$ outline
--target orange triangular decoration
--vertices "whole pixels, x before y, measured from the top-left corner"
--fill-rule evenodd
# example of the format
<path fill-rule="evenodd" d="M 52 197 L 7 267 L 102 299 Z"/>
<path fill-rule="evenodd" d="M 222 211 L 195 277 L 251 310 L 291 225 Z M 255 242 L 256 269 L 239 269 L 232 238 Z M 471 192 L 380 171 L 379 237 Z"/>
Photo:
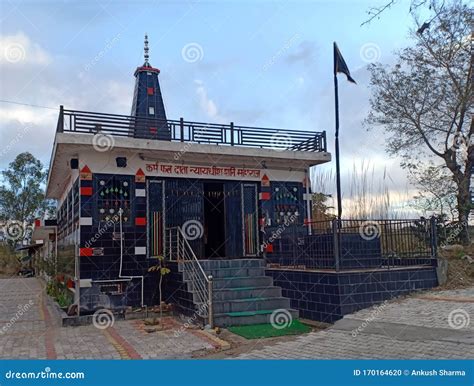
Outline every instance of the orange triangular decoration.
<path fill-rule="evenodd" d="M 264 174 L 261 180 L 261 185 L 265 187 L 269 187 L 270 185 L 270 181 L 267 175 L 265 174 Z"/>
<path fill-rule="evenodd" d="M 135 178 L 135 182 L 142 183 L 146 182 L 145 181 L 145 174 L 141 168 L 139 168 L 136 173 Z"/>
<path fill-rule="evenodd" d="M 86 164 L 80 171 L 80 179 L 83 180 L 92 180 L 92 173 L 88 166 Z"/>

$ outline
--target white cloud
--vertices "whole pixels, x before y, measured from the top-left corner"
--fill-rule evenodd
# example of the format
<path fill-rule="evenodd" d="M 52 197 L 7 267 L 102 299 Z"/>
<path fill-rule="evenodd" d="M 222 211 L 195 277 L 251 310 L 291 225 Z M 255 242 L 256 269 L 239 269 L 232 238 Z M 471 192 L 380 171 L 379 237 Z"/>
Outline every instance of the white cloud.
<path fill-rule="evenodd" d="M 13 35 L 0 35 L 0 64 L 9 66 L 14 65 L 34 64 L 38 65 L 47 65 L 52 61 L 51 57 L 41 46 L 36 43 L 32 42 L 28 36 L 22 32 L 19 32 Z"/>
<path fill-rule="evenodd" d="M 207 90 L 204 83 L 200 80 L 195 80 L 196 88 L 196 94 L 198 98 L 199 105 L 201 109 L 209 118 L 214 120 L 217 122 L 227 122 L 228 120 L 219 113 L 216 103 L 210 98 L 209 98 Z"/>

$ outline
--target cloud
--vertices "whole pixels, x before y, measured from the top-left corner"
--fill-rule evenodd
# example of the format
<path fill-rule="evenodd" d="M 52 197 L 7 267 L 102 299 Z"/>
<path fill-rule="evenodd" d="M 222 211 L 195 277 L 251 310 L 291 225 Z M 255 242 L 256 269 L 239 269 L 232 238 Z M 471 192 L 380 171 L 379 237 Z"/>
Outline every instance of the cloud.
<path fill-rule="evenodd" d="M 16 155 L 24 151 L 29 151 L 47 165 L 51 154 L 58 117 L 59 105 L 63 105 L 70 109 L 129 114 L 131 105 L 133 89 L 133 75 L 127 78 L 108 73 L 104 75 L 103 66 L 94 66 L 89 72 L 84 72 L 84 64 L 70 57 L 54 56 L 42 48 L 31 38 L 22 33 L 0 37 L 1 53 L 3 54 L 0 65 L 0 99 L 42 107 L 27 106 L 11 103 L 0 103 L 0 169 L 5 167 Z M 13 43 L 18 44 L 20 56 L 17 63 L 8 59 L 4 51 Z M 84 76 L 80 76 L 82 70 Z"/>
<path fill-rule="evenodd" d="M 318 50 L 316 45 L 314 42 L 304 41 L 300 44 L 299 44 L 294 53 L 291 53 L 286 56 L 285 61 L 290 64 L 294 64 L 301 63 L 307 66 L 315 66 L 315 58 Z"/>
<path fill-rule="evenodd" d="M 230 121 L 224 117 L 219 113 L 218 108 L 214 100 L 209 97 L 207 90 L 203 81 L 199 80 L 195 80 L 194 82 L 196 86 L 196 93 L 198 100 L 199 105 L 201 110 L 211 119 L 215 121 L 220 123 Z"/>
<path fill-rule="evenodd" d="M 27 65 L 31 64 L 40 65 L 46 65 L 51 63 L 51 57 L 40 45 L 33 43 L 29 37 L 21 31 L 13 35 L 0 35 L 0 64 L 9 66 L 16 65 Z"/>

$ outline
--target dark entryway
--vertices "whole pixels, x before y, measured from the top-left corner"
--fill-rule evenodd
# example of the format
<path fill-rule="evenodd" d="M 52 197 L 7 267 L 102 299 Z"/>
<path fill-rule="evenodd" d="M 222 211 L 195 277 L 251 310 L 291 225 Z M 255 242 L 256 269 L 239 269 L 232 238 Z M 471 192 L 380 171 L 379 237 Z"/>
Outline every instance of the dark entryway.
<path fill-rule="evenodd" d="M 225 204 L 224 187 L 223 183 L 207 182 L 204 185 L 204 232 L 205 254 L 205 258 L 212 258 L 225 257 Z"/>

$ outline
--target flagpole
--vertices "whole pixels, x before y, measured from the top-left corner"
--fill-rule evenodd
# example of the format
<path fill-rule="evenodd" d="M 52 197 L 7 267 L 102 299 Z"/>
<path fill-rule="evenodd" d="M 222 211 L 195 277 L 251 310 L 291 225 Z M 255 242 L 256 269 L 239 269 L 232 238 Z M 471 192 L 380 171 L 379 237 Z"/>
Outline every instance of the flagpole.
<path fill-rule="evenodd" d="M 336 43 L 334 43 L 334 79 L 335 101 L 335 146 L 336 168 L 336 176 L 337 198 L 337 216 L 339 220 L 341 220 L 342 214 L 342 205 L 341 190 L 340 171 L 339 148 L 339 109 L 338 86 L 337 74 L 336 63 Z"/>

